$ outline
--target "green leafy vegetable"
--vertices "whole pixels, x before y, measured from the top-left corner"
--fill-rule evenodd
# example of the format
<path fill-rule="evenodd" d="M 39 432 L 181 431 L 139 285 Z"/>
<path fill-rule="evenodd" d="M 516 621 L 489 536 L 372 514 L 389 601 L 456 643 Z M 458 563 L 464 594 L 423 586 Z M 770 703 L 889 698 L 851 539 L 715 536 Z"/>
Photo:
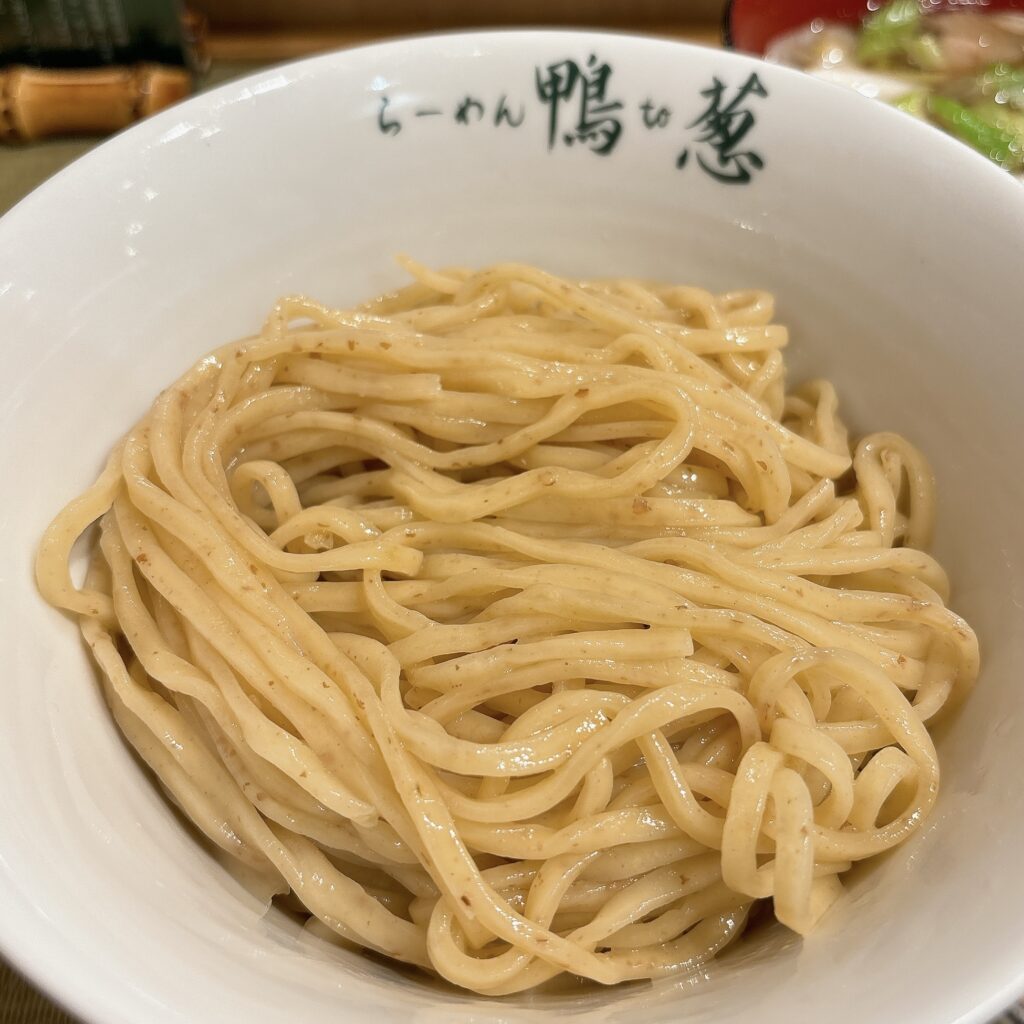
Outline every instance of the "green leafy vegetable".
<path fill-rule="evenodd" d="M 920 27 L 921 15 L 918 0 L 893 0 L 864 20 L 858 42 L 857 57 L 864 64 L 881 64 L 895 57 L 906 56 L 907 45 L 912 45 Z"/>
<path fill-rule="evenodd" d="M 942 70 L 945 65 L 944 57 L 936 37 L 927 33 L 910 37 L 903 45 L 903 52 L 912 64 L 925 71 L 935 71 Z"/>
<path fill-rule="evenodd" d="M 927 107 L 929 95 L 928 89 L 919 89 L 910 92 L 896 99 L 891 105 L 921 120 L 928 120 L 928 111 Z"/>
<path fill-rule="evenodd" d="M 1012 134 L 1020 133 L 1024 136 L 1024 111 L 1019 111 L 993 99 L 986 99 L 968 105 L 971 111 L 999 128 Z"/>
<path fill-rule="evenodd" d="M 1024 62 L 1001 61 L 980 72 L 972 71 L 951 78 L 942 40 L 928 29 L 932 23 L 922 9 L 924 0 L 891 0 L 864 20 L 858 37 L 857 58 L 862 65 L 882 67 L 906 81 L 907 91 L 892 103 L 896 108 L 937 125 L 1012 173 L 1024 173 Z"/>
<path fill-rule="evenodd" d="M 949 132 L 1007 170 L 1018 173 L 1024 170 L 1024 132 L 1011 131 L 1001 127 L 980 113 L 946 97 L 935 95 L 928 98 L 928 110 L 932 117 Z"/>
<path fill-rule="evenodd" d="M 1024 110 L 1024 65 L 1013 65 L 1006 63 L 997 63 L 982 71 L 975 80 L 976 87 L 983 96 L 990 97 L 1001 103 L 1019 110 Z"/>

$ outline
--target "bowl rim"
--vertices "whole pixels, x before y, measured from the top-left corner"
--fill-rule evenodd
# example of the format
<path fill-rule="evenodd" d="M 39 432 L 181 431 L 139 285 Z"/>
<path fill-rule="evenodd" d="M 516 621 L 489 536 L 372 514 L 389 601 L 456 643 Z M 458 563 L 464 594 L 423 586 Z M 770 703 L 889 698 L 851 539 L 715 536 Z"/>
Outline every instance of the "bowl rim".
<path fill-rule="evenodd" d="M 408 34 L 267 65 L 194 95 L 105 139 L 45 180 L 0 217 L 0 238 L 16 222 L 35 215 L 36 209 L 81 174 L 92 172 L 108 160 L 137 154 L 141 142 L 156 140 L 174 122 L 268 76 L 287 71 L 312 71 L 345 62 L 352 56 L 369 50 L 400 52 L 449 41 L 468 47 L 481 41 L 513 49 L 528 39 L 570 38 L 602 41 L 665 51 L 680 51 L 708 59 L 708 55 L 744 66 L 763 67 L 764 62 L 755 55 L 727 48 L 718 49 L 682 40 L 638 32 L 582 28 L 526 28 L 476 29 Z M 6 869 L 0 849 L 0 891 L 8 902 L 7 912 L 0 916 L 0 957 L 53 1003 L 87 1024 L 110 1024 L 114 1020 L 138 1020 L 153 1005 L 128 983 L 114 987 L 91 984 L 75 967 L 73 935 L 60 935 L 61 946 L 52 941 L 53 932 L 39 930 L 39 906 Z M 961 162 L 981 185 L 1004 193 L 1024 209 L 1024 189 L 984 157 L 941 133 L 881 104 L 871 104 L 875 112 L 868 116 L 900 118 L 910 135 L 919 130 L 935 136 L 931 144 L 946 148 L 950 159 Z M 956 1024 L 986 1024 L 1024 993 L 1024 940 L 1022 936 L 1020 967 L 983 1001 L 959 1019 Z M 834 95 L 850 95 L 844 87 L 811 78 L 797 69 L 771 64 L 771 74 L 797 77 L 813 91 L 834 90 Z M 724 17 L 728 17 L 731 3 L 726 6 Z"/>

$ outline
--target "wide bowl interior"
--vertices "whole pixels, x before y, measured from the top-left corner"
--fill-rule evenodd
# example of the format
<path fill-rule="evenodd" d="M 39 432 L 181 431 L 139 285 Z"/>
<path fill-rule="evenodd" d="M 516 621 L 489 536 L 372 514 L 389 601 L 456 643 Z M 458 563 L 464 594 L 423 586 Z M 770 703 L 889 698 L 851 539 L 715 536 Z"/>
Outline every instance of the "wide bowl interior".
<path fill-rule="evenodd" d="M 417 39 L 315 59 L 252 77 L 173 109 L 111 142 L 57 177 L 0 222 L 0 329 L 7 368 L 0 381 L 0 479 L 4 480 L 0 636 L 9 661 L 0 681 L 0 943 L 6 955 L 90 1022 L 336 1021 L 547 1021 L 553 1011 L 583 1022 L 741 1021 L 928 1022 L 980 1021 L 1024 987 L 1024 886 L 1019 885 L 1024 806 L 1015 736 L 1023 726 L 1024 489 L 1018 443 L 1024 432 L 1021 267 L 1024 191 L 980 158 L 928 128 L 842 90 L 734 55 L 625 36 L 522 32 Z M 939 740 L 944 784 L 936 814 L 911 842 L 853 880 L 849 897 L 802 943 L 779 928 L 763 928 L 700 978 L 489 1002 L 403 976 L 384 965 L 304 938 L 283 915 L 269 914 L 201 848 L 135 762 L 109 720 L 75 629 L 40 601 L 31 582 L 31 561 L 40 532 L 56 510 L 94 477 L 108 449 L 162 388 L 207 348 L 256 330 L 276 295 L 300 290 L 333 304 L 347 304 L 401 282 L 395 252 L 437 265 L 523 259 L 567 275 L 634 275 L 724 288 L 768 287 L 778 295 L 778 318 L 792 327 L 792 374 L 834 379 L 853 428 L 904 431 L 935 463 L 941 494 L 938 552 L 955 581 L 954 606 L 979 630 L 986 664 L 975 695 Z M 582 85 L 559 104 L 555 137 L 535 76 L 564 61 L 609 66 L 605 97 L 623 130 L 607 154 L 600 137 L 564 142 L 580 126 Z M 732 152 L 757 152 L 749 183 L 724 183 L 699 165 L 720 166 L 700 118 L 717 77 L 725 105 L 755 70 L 767 95 L 741 99 L 755 124 Z M 671 108 L 667 126 L 644 128 L 643 104 Z M 467 96 L 484 104 L 461 124 L 455 114 Z M 521 126 L 494 118 L 502 97 Z"/>

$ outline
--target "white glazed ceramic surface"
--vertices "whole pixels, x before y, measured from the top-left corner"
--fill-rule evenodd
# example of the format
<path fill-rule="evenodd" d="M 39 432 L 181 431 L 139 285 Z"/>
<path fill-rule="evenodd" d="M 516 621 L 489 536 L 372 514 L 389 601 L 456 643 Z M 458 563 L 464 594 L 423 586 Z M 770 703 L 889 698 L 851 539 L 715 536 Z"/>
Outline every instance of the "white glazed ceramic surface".
<path fill-rule="evenodd" d="M 0 946 L 19 967 L 89 1022 L 306 1022 L 432 1024 L 571 1020 L 580 1024 L 732 1021 L 933 1024 L 985 1021 L 1024 987 L 1024 803 L 1018 735 L 1024 727 L 1024 538 L 1022 284 L 1024 189 L 958 144 L 879 105 L 798 74 L 730 54 L 639 38 L 530 32 L 423 38 L 331 55 L 260 74 L 189 101 L 114 139 L 48 183 L 0 222 L 0 327 L 6 370 L 0 383 L 2 644 L 6 659 L 0 689 Z M 700 978 L 491 1002 L 423 982 L 303 937 L 282 915 L 269 915 L 204 852 L 129 754 L 107 716 L 75 628 L 36 597 L 29 564 L 40 533 L 55 510 L 93 479 L 107 450 L 166 383 L 211 346 L 256 329 L 275 296 L 297 290 L 342 305 L 402 281 L 391 256 L 402 250 L 431 265 L 525 259 L 569 275 L 630 274 L 723 288 L 761 285 L 778 293 L 778 317 L 791 325 L 794 371 L 833 378 L 855 428 L 895 428 L 917 441 L 935 463 L 941 495 L 938 553 L 955 579 L 954 606 L 978 628 L 984 651 L 984 674 L 967 708 L 940 739 L 944 786 L 935 815 L 915 840 L 856 877 L 850 894 L 803 943 L 778 928 L 761 929 Z M 534 70 L 593 55 L 611 68 L 604 95 L 622 129 L 609 154 L 596 153 L 608 135 L 566 144 L 580 112 L 581 81 L 562 102 L 553 146 Z M 736 150 L 761 156 L 748 184 L 721 184 L 700 167 L 718 165 L 697 124 L 715 75 L 727 102 L 755 69 L 768 94 L 742 101 L 757 121 Z M 667 127 L 643 127 L 643 102 L 672 108 Z M 467 95 L 486 104 L 463 125 L 452 114 Z M 501 96 L 522 125 L 493 124 Z M 380 131 L 380 111 L 402 124 L 396 135 Z"/>

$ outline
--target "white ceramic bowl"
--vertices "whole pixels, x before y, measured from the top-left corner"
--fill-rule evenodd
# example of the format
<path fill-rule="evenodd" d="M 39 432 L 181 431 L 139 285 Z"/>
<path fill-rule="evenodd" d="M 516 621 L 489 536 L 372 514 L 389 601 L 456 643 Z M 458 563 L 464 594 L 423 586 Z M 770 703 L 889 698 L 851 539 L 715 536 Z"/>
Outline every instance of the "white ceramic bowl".
<path fill-rule="evenodd" d="M 0 536 L 0 633 L 7 666 L 0 681 L 0 946 L 16 965 L 89 1022 L 395 1022 L 548 1021 L 554 1012 L 581 1022 L 791 1022 L 945 1024 L 985 1021 L 1024 988 L 1024 803 L 1018 735 L 1024 727 L 1024 554 L 1021 384 L 1024 379 L 1024 189 L 965 148 L 881 106 L 799 74 L 729 54 L 636 37 L 524 31 L 415 39 L 325 56 L 266 72 L 195 98 L 119 136 L 46 184 L 0 222 L 0 476 L 5 488 Z M 779 295 L 779 317 L 792 326 L 795 370 L 834 378 L 855 427 L 894 428 L 917 440 L 936 464 L 942 501 L 938 552 L 956 581 L 955 605 L 980 631 L 986 667 L 972 700 L 939 743 L 945 781 L 937 810 L 922 834 L 855 880 L 851 894 L 806 942 L 772 927 L 739 945 L 703 978 L 492 1002 L 410 980 L 372 961 L 303 939 L 284 917 L 262 911 L 199 846 L 134 762 L 108 718 L 74 626 L 44 605 L 33 590 L 30 562 L 40 532 L 57 508 L 93 478 L 107 449 L 168 381 L 209 347 L 255 329 L 277 294 L 298 290 L 344 304 L 397 283 L 396 251 L 435 264 L 524 259 L 570 275 L 632 274 L 717 287 L 768 286 Z M 550 109 L 539 97 L 534 72 L 573 59 L 585 76 L 590 55 L 611 68 L 604 97 L 622 130 L 608 154 L 597 153 L 611 133 L 567 145 L 581 114 L 582 78 L 558 104 L 559 126 L 549 149 Z M 734 151 L 760 155 L 720 166 L 697 121 L 716 76 L 726 105 L 755 70 L 767 94 L 740 101 L 756 123 Z M 672 108 L 667 127 L 643 127 L 646 101 Z M 700 162 L 720 173 L 751 172 L 748 184 L 718 182 Z M 493 123 L 500 97 L 523 124 Z M 466 108 L 466 125 L 453 115 L 467 95 L 485 104 Z"/>

